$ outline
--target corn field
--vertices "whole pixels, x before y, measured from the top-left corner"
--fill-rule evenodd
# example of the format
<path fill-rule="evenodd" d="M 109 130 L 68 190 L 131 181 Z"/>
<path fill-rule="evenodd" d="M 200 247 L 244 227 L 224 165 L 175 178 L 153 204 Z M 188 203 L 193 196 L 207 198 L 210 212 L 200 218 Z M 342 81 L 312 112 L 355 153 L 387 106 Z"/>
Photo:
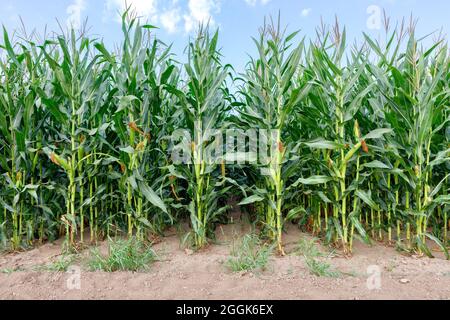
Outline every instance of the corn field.
<path fill-rule="evenodd" d="M 258 228 L 261 238 L 276 244 L 280 254 L 284 254 L 283 237 L 287 223 L 292 223 L 351 255 L 355 239 L 369 243 L 379 241 L 395 245 L 399 250 L 431 256 L 436 247 L 448 257 L 450 146 L 450 58 L 446 39 L 438 39 L 428 47 L 415 33 L 415 21 L 392 28 L 386 23 L 385 38 L 376 40 L 364 34 L 362 43 L 349 44 L 345 30 L 338 24 L 318 28 L 315 38 L 301 38 L 298 32 L 287 34 L 278 21 L 267 21 L 253 40 L 257 54 L 250 58 L 243 74 L 226 64 L 219 48 L 219 34 L 202 25 L 186 47 L 185 63 L 180 63 L 170 47 L 155 37 L 155 26 L 142 24 L 127 11 L 122 18 L 123 42 L 114 50 L 109 50 L 104 43 L 82 31 L 70 30 L 42 38 L 34 34 L 3 31 L 2 56 L 0 64 L 0 245 L 15 251 L 64 237 L 64 250 L 71 250 L 112 237 L 134 237 L 147 241 L 163 235 L 167 229 L 187 221 L 191 229 L 183 241 L 198 250 L 214 240 L 216 225 L 229 222 L 230 198 L 238 198 L 240 207 Z M 255 154 L 258 147 L 248 137 L 228 145 L 225 156 L 206 161 L 219 140 L 211 132 L 258 132 L 259 145 L 270 145 L 265 161 L 239 161 L 244 154 Z M 178 145 L 173 136 L 189 141 L 189 162 L 174 161 L 172 154 Z"/>

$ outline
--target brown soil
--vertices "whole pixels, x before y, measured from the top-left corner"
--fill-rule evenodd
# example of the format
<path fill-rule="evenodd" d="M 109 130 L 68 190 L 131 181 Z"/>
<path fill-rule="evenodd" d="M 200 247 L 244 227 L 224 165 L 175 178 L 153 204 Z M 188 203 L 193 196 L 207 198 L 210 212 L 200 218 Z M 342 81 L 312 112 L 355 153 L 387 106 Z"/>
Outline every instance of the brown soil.
<path fill-rule="evenodd" d="M 232 273 L 225 267 L 224 262 L 229 256 L 233 241 L 249 230 L 242 224 L 218 227 L 218 243 L 200 252 L 194 253 L 180 248 L 180 239 L 175 232 L 153 247 L 161 259 L 143 273 L 120 272 L 115 273 L 89 272 L 83 266 L 81 274 L 81 290 L 69 290 L 67 286 L 69 274 L 38 271 L 36 267 L 54 262 L 60 255 L 60 243 L 48 244 L 27 252 L 0 256 L 0 299 L 190 299 L 251 299 L 260 300 L 283 299 L 450 299 L 450 262 L 438 257 L 434 259 L 403 256 L 390 247 L 379 244 L 370 247 L 356 242 L 353 258 L 347 258 L 334 254 L 322 259 L 341 272 L 341 276 L 336 278 L 313 276 L 306 265 L 303 257 L 294 252 L 299 239 L 311 237 L 302 233 L 294 226 L 288 227 L 289 231 L 285 237 L 287 257 L 272 257 L 267 270 L 257 273 Z M 381 288 L 377 290 L 369 290 L 367 284 L 368 266 L 378 266 L 381 273 Z M 321 247 L 322 252 L 330 252 L 328 248 Z"/>

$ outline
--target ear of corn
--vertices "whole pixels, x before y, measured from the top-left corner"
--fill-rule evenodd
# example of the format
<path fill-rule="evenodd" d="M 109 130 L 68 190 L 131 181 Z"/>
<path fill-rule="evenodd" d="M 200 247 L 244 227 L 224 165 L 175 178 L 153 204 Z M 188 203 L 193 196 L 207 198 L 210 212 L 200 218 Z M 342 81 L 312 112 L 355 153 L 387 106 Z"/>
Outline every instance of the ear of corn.
<path fill-rule="evenodd" d="M 241 207 L 247 207 L 261 229 L 262 235 L 275 242 L 282 255 L 284 223 L 292 221 L 350 253 L 356 236 L 365 241 L 386 240 L 405 250 L 431 255 L 430 240 L 448 256 L 448 229 L 450 152 L 449 83 L 450 61 L 446 41 L 439 41 L 428 49 L 422 49 L 412 27 L 388 30 L 384 46 L 365 35 L 363 46 L 348 47 L 345 30 L 337 24 L 329 31 L 318 32 L 316 41 L 299 40 L 297 32 L 285 35 L 279 21 L 266 24 L 254 42 L 258 53 L 249 62 L 243 75 L 238 80 L 232 67 L 222 63 L 218 32 L 213 33 L 204 25 L 187 47 L 187 63 L 181 66 L 173 57 L 170 49 L 153 35 L 153 26 L 143 25 L 128 10 L 122 17 L 123 44 L 113 52 L 83 32 L 77 34 L 71 30 L 52 39 L 42 40 L 12 36 L 4 29 L 0 50 L 5 53 L 0 65 L 0 243 L 17 249 L 65 235 L 67 248 L 71 249 L 84 242 L 86 230 L 91 242 L 110 236 L 125 235 L 143 240 L 164 232 L 167 227 L 187 219 L 192 229 L 188 236 L 194 246 L 201 249 L 213 237 L 216 223 L 227 221 L 227 199 L 233 194 L 241 198 Z M 262 150 L 258 164 L 227 164 L 229 154 L 210 162 L 208 157 L 221 141 L 214 141 L 213 136 L 230 128 L 257 132 L 258 146 L 250 146 L 247 140 L 227 151 L 234 152 L 243 146 L 252 151 Z M 191 155 L 187 164 L 175 163 L 170 156 L 175 146 L 169 137 L 181 129 L 191 137 L 185 149 Z"/>

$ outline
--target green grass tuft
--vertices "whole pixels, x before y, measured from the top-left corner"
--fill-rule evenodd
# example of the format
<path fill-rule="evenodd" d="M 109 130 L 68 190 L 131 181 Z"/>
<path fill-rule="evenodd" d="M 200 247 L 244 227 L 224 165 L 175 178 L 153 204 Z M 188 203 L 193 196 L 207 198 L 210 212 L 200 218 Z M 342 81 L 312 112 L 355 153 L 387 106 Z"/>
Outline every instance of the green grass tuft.
<path fill-rule="evenodd" d="M 52 272 L 67 272 L 68 268 L 72 265 L 75 260 L 75 256 L 73 255 L 64 255 L 52 263 L 47 265 L 43 267 L 44 270 Z"/>
<path fill-rule="evenodd" d="M 257 235 L 246 235 L 238 245 L 232 250 L 231 255 L 226 262 L 226 266 L 233 272 L 250 271 L 254 271 L 265 270 L 270 258 L 274 248 L 274 246 L 272 245 L 263 244 Z"/>
<path fill-rule="evenodd" d="M 341 273 L 338 271 L 333 269 L 331 265 L 327 263 L 313 258 L 309 258 L 305 256 L 305 263 L 311 273 L 312 274 L 319 277 L 325 277 L 336 278 L 341 276 Z"/>
<path fill-rule="evenodd" d="M 110 240 L 109 245 L 109 252 L 106 256 L 101 254 L 97 248 L 91 251 L 91 257 L 88 263 L 89 269 L 92 271 L 103 271 L 107 272 L 126 271 L 131 271 L 135 272 L 148 269 L 149 265 L 156 260 L 156 255 L 152 249 L 143 242 L 134 238 L 126 240 L 120 240 L 114 241 Z"/>
<path fill-rule="evenodd" d="M 312 258 L 318 257 L 322 257 L 326 256 L 319 248 L 317 244 L 316 243 L 316 239 L 301 239 L 298 244 L 295 250 L 295 253 L 301 255 Z"/>

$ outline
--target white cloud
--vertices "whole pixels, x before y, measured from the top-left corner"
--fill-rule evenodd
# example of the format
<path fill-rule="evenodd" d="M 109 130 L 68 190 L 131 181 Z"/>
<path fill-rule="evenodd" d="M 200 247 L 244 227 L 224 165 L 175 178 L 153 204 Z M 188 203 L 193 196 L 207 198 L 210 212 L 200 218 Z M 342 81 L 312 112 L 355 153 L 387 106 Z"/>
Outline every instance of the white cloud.
<path fill-rule="evenodd" d="M 84 0 L 75 0 L 74 2 L 67 7 L 66 12 L 68 14 L 67 23 L 68 27 L 72 27 L 78 30 L 81 26 L 81 21 L 82 13 L 86 8 L 86 1 Z"/>
<path fill-rule="evenodd" d="M 220 0 L 188 0 L 188 14 L 184 14 L 185 28 L 185 32 L 190 32 L 200 23 L 209 23 L 213 26 L 215 22 L 212 14 L 216 12 L 220 11 Z"/>
<path fill-rule="evenodd" d="M 271 1 L 272 0 L 245 0 L 246 3 L 251 6 L 256 6 L 259 2 L 261 5 L 265 5 Z"/>
<path fill-rule="evenodd" d="M 181 17 L 180 8 L 176 7 L 163 12 L 160 16 L 160 22 L 163 28 L 169 33 L 176 33 L 178 30 L 178 24 L 181 20 Z"/>
<path fill-rule="evenodd" d="M 311 8 L 306 8 L 302 10 L 301 14 L 303 17 L 307 17 L 311 14 L 312 10 Z"/>
<path fill-rule="evenodd" d="M 119 13 L 124 11 L 127 3 L 140 17 L 149 21 L 154 24 L 158 24 L 169 33 L 175 33 L 184 28 L 184 32 L 188 33 L 196 29 L 197 25 L 201 23 L 210 23 L 210 25 L 215 25 L 214 14 L 219 12 L 221 7 L 221 0 L 166 0 L 162 1 L 156 0 L 106 0 L 104 18 L 105 21 L 112 18 L 119 22 L 121 21 Z M 258 0 L 263 2 L 267 2 L 271 0 Z"/>
<path fill-rule="evenodd" d="M 157 21 L 157 0 L 106 0 L 106 12 L 108 15 L 113 14 L 118 21 L 120 21 L 120 13 L 124 12 L 128 5 L 138 16 L 149 20 L 153 22 Z"/>

